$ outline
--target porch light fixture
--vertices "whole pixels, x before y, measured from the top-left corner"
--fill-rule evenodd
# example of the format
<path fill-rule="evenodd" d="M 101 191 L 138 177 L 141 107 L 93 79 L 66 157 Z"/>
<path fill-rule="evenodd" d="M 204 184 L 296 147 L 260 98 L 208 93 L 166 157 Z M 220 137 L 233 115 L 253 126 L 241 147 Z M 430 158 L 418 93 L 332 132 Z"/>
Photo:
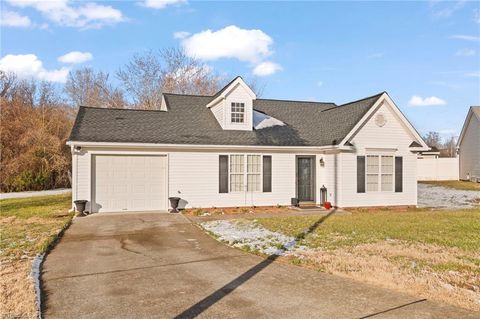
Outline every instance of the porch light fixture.
<path fill-rule="evenodd" d="M 321 157 L 319 161 L 321 167 L 324 167 L 325 165 L 325 163 L 323 157 Z"/>

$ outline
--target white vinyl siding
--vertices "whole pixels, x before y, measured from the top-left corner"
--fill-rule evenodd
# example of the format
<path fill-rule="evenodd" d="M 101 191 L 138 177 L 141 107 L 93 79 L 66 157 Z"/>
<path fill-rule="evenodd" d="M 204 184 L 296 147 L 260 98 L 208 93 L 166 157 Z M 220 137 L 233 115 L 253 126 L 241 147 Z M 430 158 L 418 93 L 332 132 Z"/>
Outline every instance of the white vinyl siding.
<path fill-rule="evenodd" d="M 386 119 L 386 124 L 382 127 L 375 125 L 375 115 L 369 119 L 353 138 L 351 142 L 355 145 L 356 152 L 350 153 L 339 153 L 336 161 L 326 157 L 327 174 L 333 175 L 332 180 L 328 184 L 328 193 L 336 181 L 337 196 L 333 196 L 337 201 L 336 205 L 343 207 L 417 205 L 417 160 L 416 155 L 410 151 L 409 146 L 414 138 L 401 121 L 393 112 L 393 111 L 386 101 L 377 111 L 382 113 Z M 394 192 L 395 179 L 394 174 L 390 177 L 389 159 L 384 164 L 384 185 L 378 180 L 378 189 L 389 189 L 389 191 L 369 191 L 367 183 L 365 193 L 357 193 L 356 177 L 357 173 L 357 156 L 366 156 L 366 162 L 365 173 L 368 171 L 368 155 L 379 155 L 392 156 L 393 165 L 394 167 L 394 157 L 399 156 L 403 157 L 403 192 Z M 376 186 L 376 182 L 371 181 L 370 190 Z M 329 167 L 337 165 L 337 173 L 333 174 L 334 168 Z M 379 175 L 383 164 L 379 163 Z M 333 160 L 335 163 L 328 163 Z M 366 183 L 368 178 L 366 174 Z"/>
<path fill-rule="evenodd" d="M 463 138 L 459 147 L 459 171 L 460 179 L 465 180 L 469 177 L 471 178 L 475 176 L 480 178 L 480 121 L 475 114 L 472 114 L 471 117 L 466 125 L 465 132 Z"/>
<path fill-rule="evenodd" d="M 171 152 L 169 155 L 169 167 L 170 171 L 169 180 L 169 196 L 178 196 L 185 200 L 184 206 L 189 207 L 213 207 L 264 206 L 285 205 L 289 205 L 292 197 L 295 197 L 295 153 L 266 153 L 265 155 L 272 156 L 272 192 L 262 192 L 261 181 L 259 191 L 247 191 L 247 189 L 238 192 L 218 193 L 218 187 L 219 179 L 218 162 L 219 155 L 226 155 L 225 153 L 211 152 Z M 247 154 L 237 154 L 242 156 Z"/>

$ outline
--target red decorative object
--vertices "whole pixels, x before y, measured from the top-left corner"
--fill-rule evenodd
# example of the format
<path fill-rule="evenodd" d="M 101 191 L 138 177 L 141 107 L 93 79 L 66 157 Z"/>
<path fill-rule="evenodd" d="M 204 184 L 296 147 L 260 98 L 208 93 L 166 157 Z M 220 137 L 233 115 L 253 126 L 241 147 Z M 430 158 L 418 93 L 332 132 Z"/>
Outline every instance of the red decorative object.
<path fill-rule="evenodd" d="M 331 203 L 327 201 L 325 202 L 324 203 L 324 208 L 329 209 L 333 208 L 332 207 Z"/>

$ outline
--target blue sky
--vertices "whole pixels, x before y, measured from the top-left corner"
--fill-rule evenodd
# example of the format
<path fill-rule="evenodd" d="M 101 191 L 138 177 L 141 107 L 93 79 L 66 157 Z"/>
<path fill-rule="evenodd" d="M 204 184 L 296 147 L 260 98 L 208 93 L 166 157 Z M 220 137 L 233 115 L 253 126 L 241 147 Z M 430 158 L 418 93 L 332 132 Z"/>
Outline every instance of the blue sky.
<path fill-rule="evenodd" d="M 386 91 L 422 134 L 434 129 L 445 136 L 458 135 L 469 106 L 480 105 L 480 2 L 457 1 L 389 2 L 205 2 L 169 0 L 75 2 L 66 0 L 39 2 L 32 0 L 2 0 L 0 68 L 14 70 L 26 77 L 34 77 L 50 81 L 63 82 L 68 71 L 85 65 L 114 74 L 134 53 L 154 49 L 181 46 L 228 79 L 238 74 L 248 78 L 256 77 L 265 87 L 262 97 L 269 98 L 332 101 L 339 104 Z"/>

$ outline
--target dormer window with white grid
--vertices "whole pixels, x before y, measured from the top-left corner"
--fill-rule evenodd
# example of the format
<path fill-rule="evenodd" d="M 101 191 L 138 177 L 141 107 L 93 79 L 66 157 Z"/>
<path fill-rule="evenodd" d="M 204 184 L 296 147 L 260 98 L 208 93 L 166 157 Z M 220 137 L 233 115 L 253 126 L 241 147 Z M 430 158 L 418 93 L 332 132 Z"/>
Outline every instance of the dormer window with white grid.
<path fill-rule="evenodd" d="M 231 123 L 244 123 L 245 113 L 245 105 L 244 103 L 232 102 L 231 105 Z"/>

